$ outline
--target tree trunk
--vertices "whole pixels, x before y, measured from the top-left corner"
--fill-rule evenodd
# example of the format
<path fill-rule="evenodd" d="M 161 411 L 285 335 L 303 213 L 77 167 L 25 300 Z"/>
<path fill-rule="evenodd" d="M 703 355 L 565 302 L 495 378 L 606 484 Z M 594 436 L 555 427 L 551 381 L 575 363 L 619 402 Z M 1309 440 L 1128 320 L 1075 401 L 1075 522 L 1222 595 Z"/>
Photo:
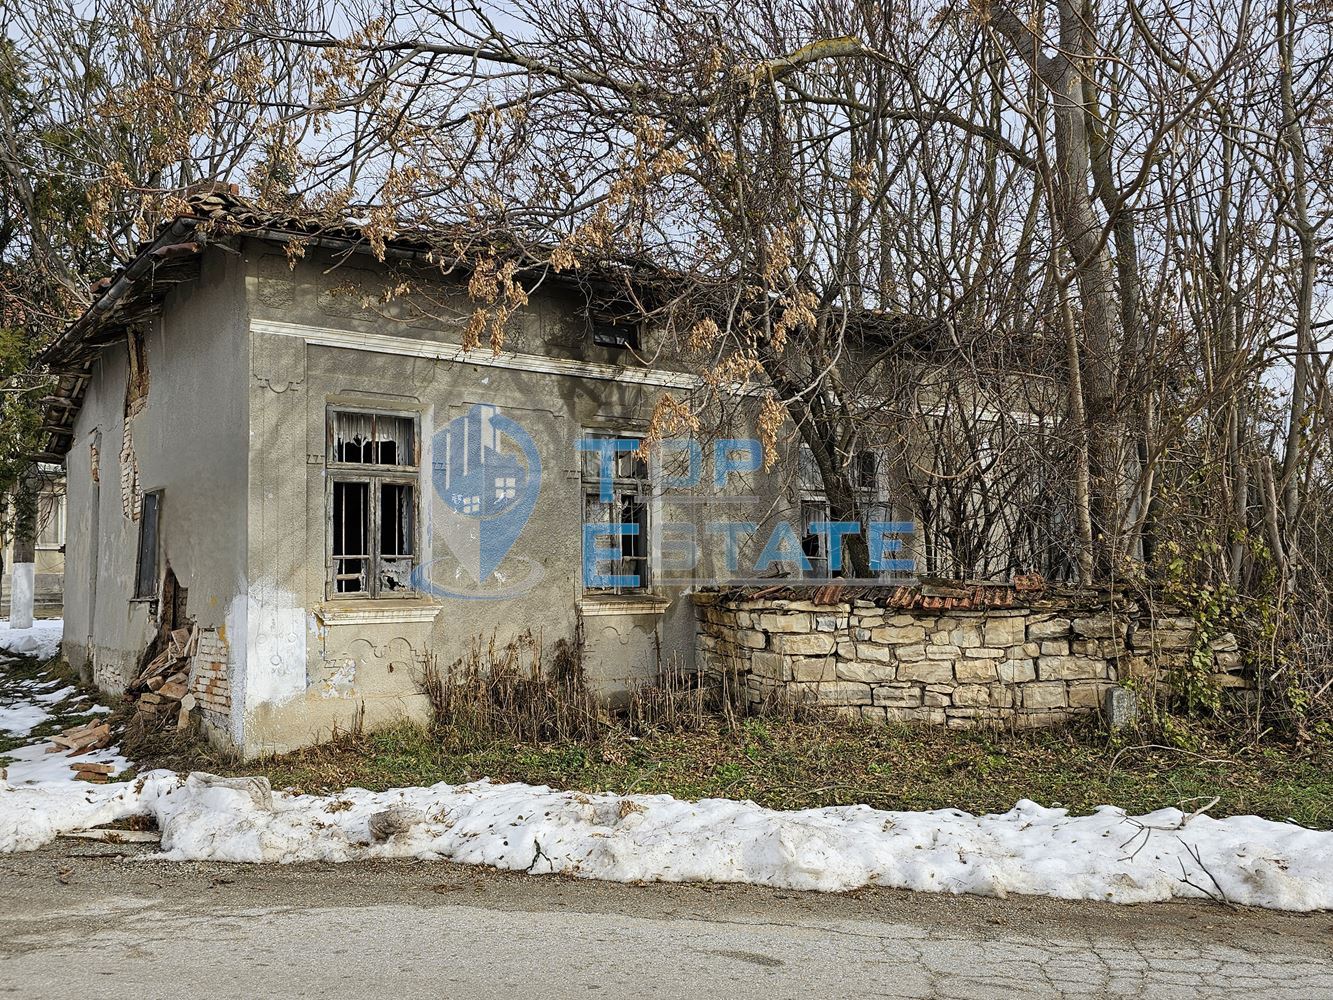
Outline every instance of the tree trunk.
<path fill-rule="evenodd" d="M 1071 258 L 1073 281 L 1079 293 L 1082 336 L 1080 351 L 1083 413 L 1089 469 L 1090 504 L 1094 523 L 1095 573 L 1109 577 L 1118 566 L 1123 549 L 1126 467 L 1126 425 L 1118 407 L 1118 380 L 1124 312 L 1113 265 L 1089 188 L 1094 182 L 1089 118 L 1084 81 L 1092 71 L 1095 26 L 1091 6 L 1071 0 L 1060 0 L 1056 5 L 1059 22 L 1059 48 L 1049 55 L 1042 52 L 1031 27 L 1006 7 L 997 7 L 992 23 L 1030 67 L 1050 97 L 1055 130 L 1054 195 L 1052 209 L 1056 226 Z"/>

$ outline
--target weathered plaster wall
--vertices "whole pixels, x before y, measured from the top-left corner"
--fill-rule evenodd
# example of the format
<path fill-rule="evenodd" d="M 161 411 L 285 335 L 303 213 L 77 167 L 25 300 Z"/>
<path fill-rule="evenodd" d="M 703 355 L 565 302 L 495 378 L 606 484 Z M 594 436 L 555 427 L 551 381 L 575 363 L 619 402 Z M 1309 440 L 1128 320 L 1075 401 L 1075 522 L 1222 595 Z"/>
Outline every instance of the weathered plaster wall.
<path fill-rule="evenodd" d="M 169 565 L 188 594 L 188 612 L 203 628 L 214 628 L 231 643 L 230 667 L 234 673 L 241 661 L 234 637 L 245 634 L 235 597 L 244 593 L 248 433 L 245 383 L 248 353 L 241 262 L 233 255 L 214 249 L 205 253 L 198 281 L 181 284 L 168 296 L 161 316 L 146 332 L 149 384 L 146 402 L 129 420 L 139 491 L 164 490 L 160 535 L 163 571 Z M 133 599 L 139 523 L 126 513 L 121 456 L 126 424 L 127 347 L 119 342 L 103 349 L 94 370 L 66 464 L 69 489 L 64 648 L 67 658 L 109 692 L 126 686 L 155 627 L 155 606 Z M 97 447 L 98 482 L 92 476 L 92 447 Z"/>
<path fill-rule="evenodd" d="M 149 392 L 145 406 L 131 420 L 138 491 L 163 488 L 162 553 L 189 594 L 188 612 L 206 634 L 211 652 L 205 679 L 223 707 L 204 716 L 248 755 L 305 745 L 362 720 L 371 727 L 425 712 L 413 678 L 430 657 L 445 667 L 467 652 L 475 638 L 495 636 L 501 643 L 530 628 L 546 645 L 582 633 L 588 677 L 601 692 L 612 696 L 667 661 L 694 662 L 696 624 L 686 585 L 660 586 L 651 599 L 604 599 L 582 594 L 582 504 L 578 442 L 584 430 L 641 432 L 663 390 L 685 398 L 694 382 L 659 354 L 647 370 L 622 353 L 592 345 L 579 303 L 560 291 L 540 290 L 511 324 L 506 348 L 520 357 L 495 361 L 486 346 L 463 358 L 452 357 L 473 306 L 459 285 L 439 285 L 426 315 L 398 302 L 367 309 L 386 281 L 378 266 L 355 257 L 343 262 L 313 249 L 292 268 L 280 247 L 251 240 L 236 254 L 207 250 L 200 278 L 173 291 L 148 337 Z M 515 591 L 504 600 L 417 594 L 398 600 L 331 600 L 326 590 L 329 508 L 326 413 L 331 404 L 411 412 L 420 419 L 419 533 L 433 582 L 455 592 L 474 586 L 432 524 L 443 508 L 432 486 L 432 438 L 478 403 L 493 406 L 522 425 L 540 453 L 544 476 L 534 511 L 494 579 Z M 67 653 L 110 691 L 125 687 L 155 626 L 149 605 L 132 600 L 138 524 L 124 511 L 120 456 L 125 434 L 127 351 L 121 343 L 102 352 L 71 449 Z M 776 520 L 797 515 L 794 450 L 775 472 L 732 477 L 723 492 L 759 498 L 719 509 L 676 494 L 656 500 L 655 520 L 694 522 L 699 529 L 701 579 L 732 579 L 720 539 L 707 537 L 706 522 L 719 517 L 756 522 L 760 529 L 740 544 L 743 576 Z M 752 399 L 725 419 L 735 437 L 753 433 Z M 90 446 L 97 444 L 99 483 L 92 482 Z"/>
<path fill-rule="evenodd" d="M 693 609 L 678 591 L 663 593 L 659 602 L 598 602 L 581 595 L 582 517 L 578 440 L 584 428 L 642 431 L 662 387 L 629 371 L 619 381 L 412 355 L 416 345 L 457 345 L 472 307 L 461 288 L 443 288 L 433 297 L 432 316 L 396 320 L 378 315 L 334 290 L 355 283 L 362 293 L 378 290 L 379 275 L 363 265 L 330 269 L 331 260 L 313 255 L 292 268 L 273 247 L 255 243 L 246 249 L 247 293 L 253 329 L 249 397 L 252 442 L 249 477 L 248 669 L 241 698 L 233 688 L 233 705 L 244 705 L 246 753 L 273 752 L 326 737 L 336 727 L 346 729 L 363 706 L 367 726 L 426 711 L 413 679 L 430 656 L 445 667 L 466 653 L 474 637 L 495 635 L 501 643 L 530 628 L 547 646 L 582 627 L 588 676 L 599 690 L 611 695 L 672 657 L 692 663 L 695 628 Z M 330 600 L 326 592 L 328 497 L 325 428 L 329 404 L 390 408 L 419 415 L 423 448 L 419 486 L 421 530 L 435 583 L 464 590 L 472 586 L 431 524 L 443 507 L 431 486 L 431 440 L 441 428 L 479 403 L 494 405 L 524 426 L 542 457 L 542 485 L 534 510 L 497 575 L 508 583 L 540 573 L 540 584 L 508 599 L 471 600 L 440 595 L 398 601 Z M 539 293 L 514 323 L 506 348 L 533 356 L 618 365 L 624 356 L 589 344 L 572 302 Z"/>
<path fill-rule="evenodd" d="M 866 592 L 863 599 L 819 603 L 785 594 L 779 599 L 701 593 L 693 596 L 700 616 L 699 663 L 705 670 L 738 672 L 745 682 L 748 702 L 757 707 L 778 696 L 790 702 L 827 706 L 847 716 L 874 722 L 917 722 L 964 728 L 1001 724 L 1027 728 L 1061 724 L 1076 715 L 1098 712 L 1108 689 L 1128 680 L 1169 683 L 1171 671 L 1186 666 L 1198 642 L 1193 620 L 1173 615 L 1154 618 L 1132 602 L 1097 593 L 1047 595 L 982 610 L 947 606 L 949 597 L 921 600 L 916 590 L 889 588 L 879 594 Z M 1244 686 L 1234 638 L 1228 635 L 1203 646 L 1223 687 Z"/>

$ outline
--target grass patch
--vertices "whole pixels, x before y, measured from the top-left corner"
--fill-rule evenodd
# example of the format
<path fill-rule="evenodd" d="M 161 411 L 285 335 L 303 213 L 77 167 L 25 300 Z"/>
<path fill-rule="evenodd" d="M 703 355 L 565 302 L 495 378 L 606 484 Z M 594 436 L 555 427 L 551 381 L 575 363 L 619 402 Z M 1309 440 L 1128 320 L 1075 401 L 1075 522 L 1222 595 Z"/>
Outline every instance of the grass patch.
<path fill-rule="evenodd" d="M 243 763 L 176 741 L 158 746 L 154 766 L 266 775 L 274 785 L 320 794 L 355 786 L 371 789 L 475 780 L 518 781 L 572 790 L 670 794 L 685 799 L 716 797 L 750 799 L 768 807 L 788 809 L 860 803 L 891 810 L 957 808 L 977 813 L 1008 811 L 1022 797 L 1084 813 L 1109 802 L 1137 814 L 1172 805 L 1192 809 L 1218 795 L 1210 815 L 1253 814 L 1319 828 L 1333 828 L 1333 756 L 1327 747 L 1300 749 L 1219 745 L 1188 752 L 1140 747 L 1131 740 L 1113 739 L 1092 725 L 1061 731 L 1025 733 L 855 726 L 834 723 L 747 719 L 736 730 L 713 725 L 697 732 L 648 734 L 640 738 L 614 733 L 601 742 L 514 743 L 403 724 L 377 733 L 349 737 L 277 757 Z"/>

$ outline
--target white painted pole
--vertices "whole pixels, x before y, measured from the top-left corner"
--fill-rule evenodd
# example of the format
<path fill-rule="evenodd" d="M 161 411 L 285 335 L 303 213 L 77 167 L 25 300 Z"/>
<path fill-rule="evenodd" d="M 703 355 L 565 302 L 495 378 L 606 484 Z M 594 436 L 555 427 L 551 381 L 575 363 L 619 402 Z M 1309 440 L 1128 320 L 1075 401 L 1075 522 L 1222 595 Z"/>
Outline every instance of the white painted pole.
<path fill-rule="evenodd" d="M 31 562 L 13 563 L 13 570 L 11 591 L 10 628 L 20 630 L 32 628 L 35 584 L 35 564 Z"/>
<path fill-rule="evenodd" d="M 12 555 L 13 565 L 10 612 L 10 629 L 32 629 L 35 582 L 35 545 L 37 530 L 37 485 L 35 477 L 35 466 L 30 466 L 21 477 L 14 498 L 14 541 Z"/>

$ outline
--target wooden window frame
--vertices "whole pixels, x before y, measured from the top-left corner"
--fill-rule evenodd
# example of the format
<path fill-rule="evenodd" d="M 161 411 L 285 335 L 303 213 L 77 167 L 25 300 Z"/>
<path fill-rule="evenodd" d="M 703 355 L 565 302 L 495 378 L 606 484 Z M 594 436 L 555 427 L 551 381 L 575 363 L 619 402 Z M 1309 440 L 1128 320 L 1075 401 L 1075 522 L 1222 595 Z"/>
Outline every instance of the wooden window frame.
<path fill-rule="evenodd" d="M 421 420 L 418 412 L 367 406 L 339 404 L 326 406 L 325 415 L 326 461 L 327 470 L 325 508 L 326 544 L 326 599 L 339 601 L 402 600 L 416 595 L 414 590 L 386 590 L 381 585 L 381 570 L 386 559 L 409 558 L 413 572 L 420 564 L 421 529 L 420 518 Z M 408 419 L 412 426 L 412 443 L 411 464 L 388 465 L 337 461 L 334 457 L 334 416 L 339 413 Z M 369 552 L 365 556 L 369 564 L 365 590 L 352 592 L 338 592 L 337 560 L 349 557 L 334 555 L 334 490 L 337 483 L 363 483 L 367 485 L 368 531 Z M 411 554 L 406 557 L 385 557 L 381 551 L 382 514 L 380 496 L 383 485 L 409 486 L 412 490 L 411 531 Z"/>
<path fill-rule="evenodd" d="M 811 565 L 810 573 L 801 574 L 805 578 L 819 581 L 847 576 L 849 572 L 846 559 L 842 559 L 842 568 L 835 572 L 829 569 L 828 534 L 807 535 L 810 510 L 822 509 L 820 520 L 827 522 L 831 517 L 830 506 L 817 464 L 808 445 L 801 443 L 798 450 L 797 483 L 797 509 L 800 520 L 799 531 L 803 550 Z M 856 482 L 854 487 L 862 503 L 861 529 L 866 532 L 870 523 L 880 518 L 886 505 L 880 481 L 883 458 L 881 450 L 869 448 L 858 451 L 853 458 L 856 464 Z"/>
<path fill-rule="evenodd" d="M 614 475 L 612 479 L 613 502 L 620 497 L 635 497 L 644 509 L 644 529 L 639 536 L 644 554 L 633 560 L 641 565 L 639 586 L 585 587 L 582 592 L 590 597 L 627 596 L 649 595 L 653 593 L 652 555 L 653 551 L 652 536 L 654 528 L 654 490 L 646 460 L 635 460 L 644 462 L 644 471 L 642 477 Z M 581 453 L 580 486 L 582 524 L 589 523 L 589 507 L 605 502 L 600 499 L 601 487 L 600 476 L 589 481 L 584 475 L 587 461 L 600 461 L 600 453 L 595 451 Z M 638 432 L 612 431 L 599 428 L 588 428 L 583 431 L 583 439 L 603 439 L 642 440 L 643 434 Z M 624 572 L 623 560 L 617 560 L 616 570 L 605 575 L 620 575 Z M 632 453 L 618 452 L 617 459 Z"/>
<path fill-rule="evenodd" d="M 162 517 L 164 494 L 163 488 L 143 492 L 140 507 L 140 514 L 136 544 L 136 561 L 133 594 L 133 600 L 153 602 L 159 599 L 161 588 L 162 566 L 161 554 L 162 550 Z M 154 497 L 153 510 L 154 534 L 152 555 L 154 566 L 151 592 L 142 592 L 144 549 L 144 534 L 148 518 L 147 514 L 149 497 Z"/>

